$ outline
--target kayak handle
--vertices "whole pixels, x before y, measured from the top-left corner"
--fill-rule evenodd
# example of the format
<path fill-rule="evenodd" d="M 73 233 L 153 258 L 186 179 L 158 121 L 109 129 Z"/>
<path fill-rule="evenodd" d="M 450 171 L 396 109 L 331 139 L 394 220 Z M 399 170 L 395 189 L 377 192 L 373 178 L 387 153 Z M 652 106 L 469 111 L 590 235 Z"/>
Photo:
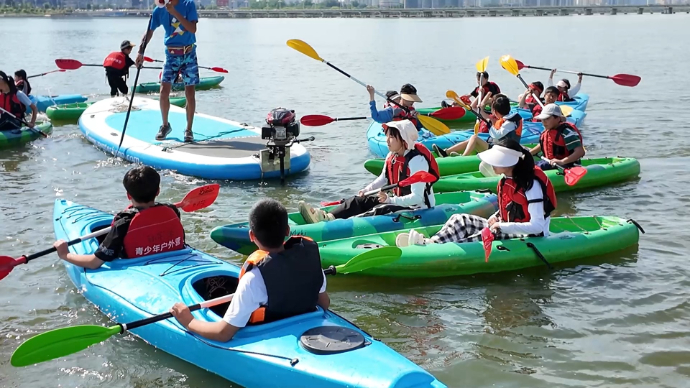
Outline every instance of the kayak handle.
<path fill-rule="evenodd" d="M 631 218 L 626 221 L 633 224 L 644 234 L 646 233 L 642 227 L 640 226 L 638 222 Z"/>
<path fill-rule="evenodd" d="M 526 243 L 527 247 L 531 248 L 539 258 L 541 260 L 545 263 L 550 270 L 553 270 L 553 268 L 543 255 L 538 249 L 532 242 L 528 242 Z"/>
<path fill-rule="evenodd" d="M 398 216 L 394 217 L 392 221 L 395 222 L 399 222 L 400 220 L 401 217 L 410 221 L 414 221 L 422 218 L 421 215 L 415 215 L 411 217 L 404 214 L 399 214 Z"/>

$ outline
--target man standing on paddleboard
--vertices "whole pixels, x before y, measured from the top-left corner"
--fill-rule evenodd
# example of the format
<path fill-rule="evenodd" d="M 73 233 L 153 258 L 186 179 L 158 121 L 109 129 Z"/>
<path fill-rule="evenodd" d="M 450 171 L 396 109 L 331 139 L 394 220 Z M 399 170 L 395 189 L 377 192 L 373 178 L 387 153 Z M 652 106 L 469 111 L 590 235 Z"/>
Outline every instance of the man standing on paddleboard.
<path fill-rule="evenodd" d="M 199 73 L 195 47 L 198 16 L 194 0 L 156 0 L 157 7 L 153 12 L 150 24 L 145 38 L 148 43 L 157 27 L 163 26 L 165 33 L 164 43 L 166 47 L 166 55 L 160 89 L 160 107 L 163 121 L 155 140 L 163 140 L 172 130 L 168 119 L 168 115 L 170 106 L 169 97 L 173 82 L 179 72 L 182 76 L 185 86 L 187 126 L 184 137 L 184 142 L 193 142 L 193 136 L 192 130 L 195 108 L 195 87 L 199 82 Z M 136 60 L 137 66 L 142 66 L 144 58 L 141 48 Z"/>

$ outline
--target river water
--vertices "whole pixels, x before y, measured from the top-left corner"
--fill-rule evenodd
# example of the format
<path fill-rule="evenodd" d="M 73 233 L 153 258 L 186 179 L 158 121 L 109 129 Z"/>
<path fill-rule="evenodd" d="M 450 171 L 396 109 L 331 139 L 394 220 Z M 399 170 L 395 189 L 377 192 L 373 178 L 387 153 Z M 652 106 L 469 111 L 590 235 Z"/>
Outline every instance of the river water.
<path fill-rule="evenodd" d="M 425 106 L 436 106 L 450 88 L 464 95 L 474 85 L 474 62 L 489 54 L 491 79 L 514 98 L 522 91 L 521 83 L 498 66 L 499 56 L 508 53 L 528 64 L 606 74 L 629 73 L 643 76 L 639 87 L 625 88 L 603 79 L 585 78 L 582 91 L 591 95 L 586 122 L 582 129 L 589 156 L 628 156 L 640 159 L 642 170 L 639 180 L 587 192 L 559 195 L 559 215 L 611 215 L 636 219 L 646 230 L 637 247 L 597 259 L 511 273 L 431 280 L 409 280 L 350 277 L 328 279 L 333 308 L 427 370 L 451 387 L 673 387 L 690 386 L 689 265 L 687 261 L 690 198 L 683 187 L 690 155 L 687 71 L 690 16 L 681 14 L 426 20 L 325 19 L 263 20 L 202 19 L 198 26 L 199 64 L 230 69 L 222 88 L 197 93 L 198 111 L 260 125 L 267 112 L 278 105 L 297 110 L 298 115 L 325 114 L 336 117 L 368 115 L 367 91 L 320 63 L 285 46 L 286 39 L 299 38 L 311 44 L 321 56 L 384 91 L 409 82 L 417 87 Z M 0 283 L 0 387 L 203 387 L 230 386 L 227 381 L 155 349 L 131 336 L 113 339 L 65 359 L 19 369 L 9 366 L 10 353 L 24 340 L 46 330 L 78 324 L 106 324 L 108 320 L 76 292 L 55 254 L 16 269 Z M 54 239 L 51 217 L 54 198 L 66 198 L 114 212 L 127 205 L 120 179 L 131 164 L 116 160 L 87 143 L 76 125 L 58 126 L 51 137 L 20 148 L 0 151 L 0 254 L 14 256 L 48 248 Z M 302 132 L 317 139 L 307 145 L 314 159 L 309 172 L 288 180 L 284 188 L 277 183 L 223 182 L 221 196 L 209 210 L 183 215 L 189 244 L 240 265 L 242 258 L 214 243 L 207 235 L 214 226 L 245 220 L 250 206 L 260 197 L 277 198 L 293 212 L 301 198 L 313 203 L 350 195 L 374 178 L 361 167 L 370 156 L 365 141 L 366 121 L 349 121 L 316 128 L 303 126 Z M 6 42 L 0 68 L 8 73 L 23 67 L 30 75 L 53 69 L 55 58 L 74 58 L 86 63 L 99 63 L 125 39 L 138 43 L 145 28 L 145 19 L 95 19 L 91 20 L 1 19 L 0 41 Z M 98 100 L 109 92 L 102 68 L 84 69 L 33 79 L 34 94 L 82 93 Z M 164 171 L 161 199 L 173 200 L 205 181 Z M 147 50 L 147 55 L 163 59 L 160 29 Z M 547 71 L 523 70 L 526 81 L 547 80 Z M 157 71 L 142 72 L 142 81 L 157 80 Z"/>

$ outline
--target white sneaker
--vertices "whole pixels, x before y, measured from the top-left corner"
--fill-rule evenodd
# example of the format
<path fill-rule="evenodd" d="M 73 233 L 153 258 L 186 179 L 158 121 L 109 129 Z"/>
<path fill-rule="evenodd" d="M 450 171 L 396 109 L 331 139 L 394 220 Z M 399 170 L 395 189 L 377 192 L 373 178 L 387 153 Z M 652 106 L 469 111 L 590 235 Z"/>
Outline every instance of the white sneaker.
<path fill-rule="evenodd" d="M 409 244 L 409 233 L 400 233 L 396 238 L 396 246 L 399 247 L 407 247 Z"/>
<path fill-rule="evenodd" d="M 408 240 L 408 245 L 426 245 L 425 238 L 421 233 L 417 232 L 413 229 L 411 229 L 409 233 Z"/>
<path fill-rule="evenodd" d="M 304 220 L 307 224 L 317 223 L 325 219 L 325 212 L 320 209 L 316 209 L 308 205 L 304 201 L 300 201 L 298 205 L 299 211 L 302 216 Z"/>

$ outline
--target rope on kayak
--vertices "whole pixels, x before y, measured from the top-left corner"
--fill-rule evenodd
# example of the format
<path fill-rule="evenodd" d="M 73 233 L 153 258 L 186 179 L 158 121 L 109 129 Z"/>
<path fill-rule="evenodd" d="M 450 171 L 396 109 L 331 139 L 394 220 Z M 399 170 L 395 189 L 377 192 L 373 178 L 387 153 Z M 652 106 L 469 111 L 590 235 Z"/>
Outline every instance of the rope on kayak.
<path fill-rule="evenodd" d="M 566 215 L 562 217 L 565 218 L 571 221 L 571 223 L 581 230 L 584 233 L 582 234 L 588 235 L 589 233 L 590 232 L 583 228 L 578 224 L 569 216 Z"/>
<path fill-rule="evenodd" d="M 292 358 L 283 356 L 251 351 L 244 350 L 231 347 L 226 347 L 218 345 L 208 341 L 201 337 L 187 330 L 183 330 L 187 333 L 201 342 L 211 347 L 223 350 L 231 351 L 246 354 L 256 355 L 261 356 L 280 359 L 287 360 L 289 361 L 291 366 L 295 366 L 299 362 L 299 358 Z"/>
<path fill-rule="evenodd" d="M 169 268 L 162 272 L 159 276 L 162 277 L 187 269 L 205 265 L 220 265 L 222 262 L 219 260 L 212 260 L 201 257 L 195 254 L 191 253 L 181 260 L 176 258 L 175 262 L 171 261 L 169 262 L 173 263 Z M 152 264 L 157 264 L 165 261 L 173 257 L 160 257 L 155 259 L 147 261 L 144 266 Z M 192 265 L 189 265 L 172 270 L 174 268 L 184 262 L 186 262 Z M 190 248 L 194 249 L 194 248 L 187 246 Z"/>
<path fill-rule="evenodd" d="M 62 211 L 62 216 L 66 217 L 64 218 L 69 219 L 73 217 L 78 217 L 71 222 L 75 223 L 88 216 L 90 216 L 96 213 L 102 214 L 103 212 L 97 209 L 88 206 L 82 205 L 74 205 Z"/>

